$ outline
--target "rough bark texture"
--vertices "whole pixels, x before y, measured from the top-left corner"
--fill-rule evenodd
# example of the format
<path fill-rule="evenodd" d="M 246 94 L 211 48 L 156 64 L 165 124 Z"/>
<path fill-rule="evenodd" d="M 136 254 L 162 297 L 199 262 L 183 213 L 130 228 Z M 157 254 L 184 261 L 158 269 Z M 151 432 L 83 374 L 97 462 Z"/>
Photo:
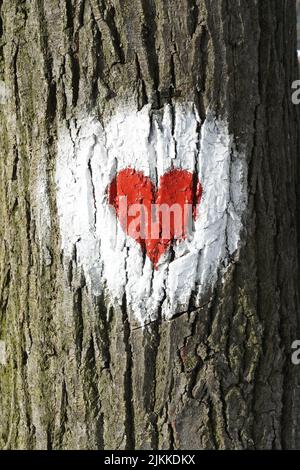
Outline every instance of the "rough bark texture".
<path fill-rule="evenodd" d="M 0 368 L 0 448 L 80 449 L 192 449 L 261 449 L 300 448 L 299 369 L 291 364 L 291 342 L 300 337 L 298 287 L 299 192 L 296 187 L 299 149 L 299 118 L 291 100 L 291 82 L 297 78 L 295 2 L 288 0 L 31 0 L 0 0 L 0 79 L 3 84 L 0 107 L 1 140 L 0 181 L 0 340 L 5 341 L 7 360 Z M 221 116 L 227 114 L 237 148 L 244 149 L 249 169 L 249 203 L 241 252 L 228 271 L 224 282 L 219 282 L 208 305 L 167 322 L 157 321 L 144 328 L 133 328 L 124 309 L 107 311 L 105 298 L 90 295 L 75 255 L 66 274 L 62 263 L 56 205 L 55 170 L 57 129 L 60 123 L 75 117 L 78 110 L 96 111 L 100 119 L 111 115 L 119 102 L 134 96 L 139 108 L 149 102 L 155 110 L 175 100 L 191 100 L 195 102 L 202 120 L 209 105 Z M 42 250 L 37 231 L 36 204 L 33 189 L 40 177 L 46 178 L 52 224 Z"/>

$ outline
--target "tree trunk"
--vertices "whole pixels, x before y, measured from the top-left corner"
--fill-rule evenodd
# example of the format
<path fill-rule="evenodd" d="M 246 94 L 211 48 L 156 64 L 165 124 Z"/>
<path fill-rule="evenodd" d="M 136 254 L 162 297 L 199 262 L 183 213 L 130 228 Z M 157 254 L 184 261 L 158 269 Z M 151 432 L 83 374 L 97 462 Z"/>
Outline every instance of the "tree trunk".
<path fill-rule="evenodd" d="M 1 198 L 0 255 L 0 447 L 6 449 L 262 449 L 300 448 L 299 369 L 291 363 L 291 343 L 300 338 L 298 253 L 299 229 L 299 192 L 297 188 L 299 141 L 299 114 L 291 99 L 291 84 L 297 77 L 295 2 L 290 1 L 200 0 L 0 0 L 0 121 L 1 127 L 0 194 Z M 165 249 L 155 268 L 144 247 L 125 237 L 112 207 L 108 205 L 107 189 L 119 170 L 134 168 L 155 186 L 168 168 L 196 173 L 204 190 L 194 227 L 194 241 L 182 240 Z M 117 237 L 113 240 L 111 229 L 115 220 Z"/>

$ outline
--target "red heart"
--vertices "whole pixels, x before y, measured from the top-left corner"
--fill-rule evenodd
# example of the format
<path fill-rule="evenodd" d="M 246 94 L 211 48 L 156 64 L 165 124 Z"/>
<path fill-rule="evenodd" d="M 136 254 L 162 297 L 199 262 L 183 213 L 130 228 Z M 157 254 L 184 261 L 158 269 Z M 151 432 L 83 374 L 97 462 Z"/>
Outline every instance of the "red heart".
<path fill-rule="evenodd" d="M 108 191 L 109 202 L 115 209 L 123 230 L 139 244 L 156 267 L 160 257 L 169 247 L 173 240 L 185 239 L 188 233 L 191 215 L 195 221 L 197 215 L 196 206 L 201 202 L 202 188 L 200 183 L 194 175 L 186 170 L 174 169 L 163 175 L 160 179 L 159 187 L 157 192 L 149 177 L 145 177 L 143 173 L 130 168 L 128 168 L 119 172 L 109 186 Z"/>

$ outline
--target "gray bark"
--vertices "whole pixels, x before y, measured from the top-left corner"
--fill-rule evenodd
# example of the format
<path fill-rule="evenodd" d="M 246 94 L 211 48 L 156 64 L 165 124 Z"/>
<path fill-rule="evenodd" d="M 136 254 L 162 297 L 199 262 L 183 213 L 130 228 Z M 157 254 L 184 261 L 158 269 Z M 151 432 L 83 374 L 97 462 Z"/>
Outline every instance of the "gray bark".
<path fill-rule="evenodd" d="M 0 80 L 6 84 L 0 103 L 1 149 L 0 172 L 0 339 L 6 346 L 6 364 L 0 365 L 0 447 L 6 449 L 126 449 L 265 449 L 300 448 L 299 369 L 291 364 L 291 343 L 300 336 L 298 252 L 300 228 L 299 221 L 298 157 L 300 152 L 299 113 L 291 101 L 291 84 L 297 77 L 295 2 L 290 1 L 202 0 L 0 0 Z M 144 328 L 133 328 L 125 310 L 107 312 L 106 298 L 92 296 L 74 256 L 66 276 L 62 260 L 56 202 L 55 172 L 57 130 L 60 123 L 73 119 L 80 108 L 97 112 L 99 119 L 112 115 L 118 103 L 135 96 L 139 108 L 148 103 L 156 110 L 175 100 L 190 100 L 196 103 L 203 120 L 209 103 L 221 117 L 226 113 L 238 149 L 245 149 L 249 173 L 249 208 L 243 236 L 243 249 L 228 271 L 224 282 L 219 281 L 209 303 L 200 309 L 193 309 L 169 322 L 157 321 Z M 41 175 L 41 162 L 44 166 L 52 222 L 45 253 L 40 253 L 33 188 Z"/>

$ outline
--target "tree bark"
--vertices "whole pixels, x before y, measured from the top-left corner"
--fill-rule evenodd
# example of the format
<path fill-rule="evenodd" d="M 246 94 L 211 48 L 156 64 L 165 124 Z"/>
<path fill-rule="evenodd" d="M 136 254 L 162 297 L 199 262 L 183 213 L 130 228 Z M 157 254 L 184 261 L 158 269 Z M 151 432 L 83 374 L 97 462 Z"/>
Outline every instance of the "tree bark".
<path fill-rule="evenodd" d="M 300 230 L 298 177 L 300 147 L 298 110 L 291 102 L 291 84 L 297 77 L 295 3 L 290 1 L 202 0 L 0 0 L 0 123 L 1 127 L 0 194 L 0 339 L 5 350 L 0 367 L 0 448 L 7 449 L 300 449 L 299 369 L 291 363 L 291 344 L 300 337 L 298 251 Z M 121 104 L 133 101 L 137 111 L 148 107 L 156 116 L 167 105 L 173 110 L 176 103 L 193 102 L 202 126 L 210 108 L 220 119 L 226 116 L 236 151 L 243 154 L 247 172 L 247 202 L 239 248 L 231 258 L 225 272 L 197 303 L 192 300 L 185 312 L 175 312 L 166 320 L 160 313 L 144 327 L 130 314 L 125 298 L 121 306 L 112 303 L 107 289 L 94 293 L 78 260 L 76 245 L 70 259 L 62 252 L 57 190 L 58 139 L 61 127 L 72 129 L 81 114 L 96 116 L 99 122 L 108 122 Z"/>

